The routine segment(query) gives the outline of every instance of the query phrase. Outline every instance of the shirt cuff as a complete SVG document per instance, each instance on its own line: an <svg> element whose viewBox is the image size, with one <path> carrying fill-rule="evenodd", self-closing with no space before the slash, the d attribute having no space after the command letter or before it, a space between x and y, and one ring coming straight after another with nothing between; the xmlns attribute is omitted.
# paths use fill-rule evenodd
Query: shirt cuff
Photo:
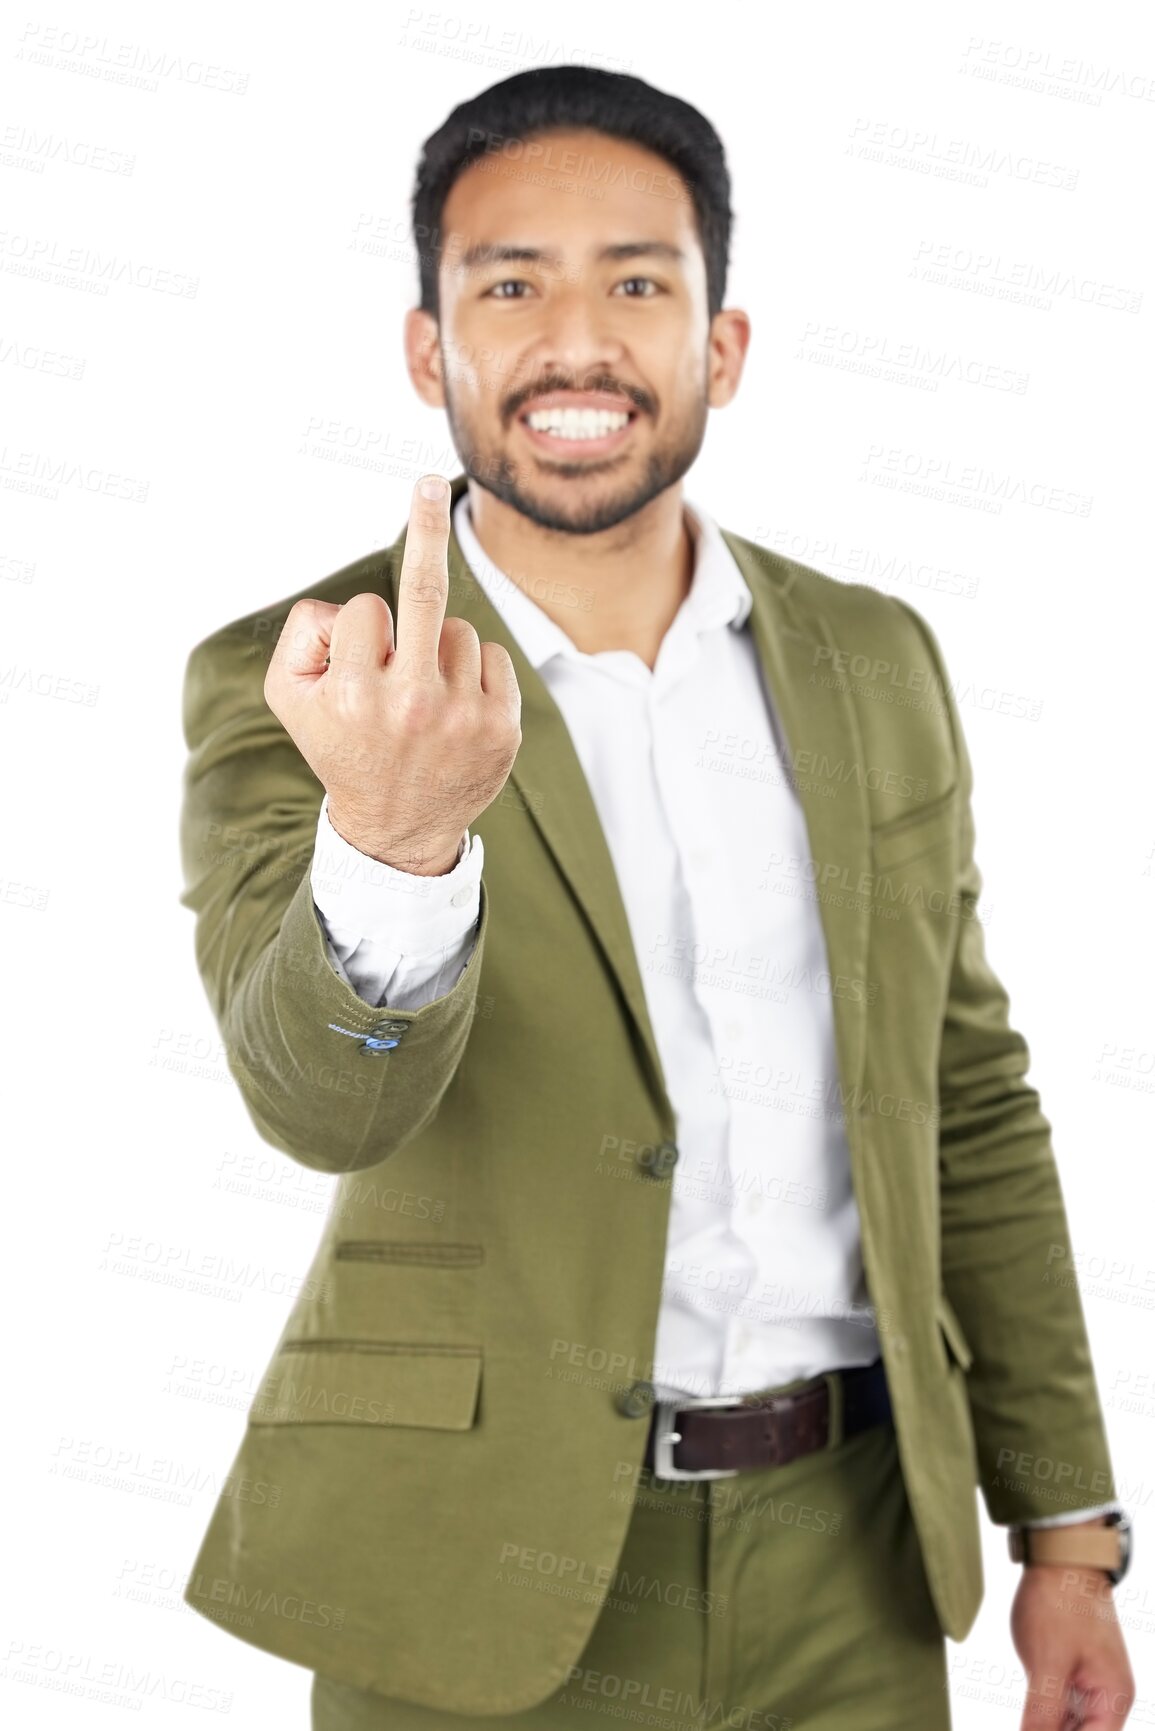
<svg viewBox="0 0 1155 1731"><path fill-rule="evenodd" d="M328 929L348 939L387 941L395 952L408 955L439 950L456 942L479 917L484 848L481 837L465 831L455 866L443 875L427 876L405 872L362 853L336 831L329 820L327 793L319 811L311 877L312 898Z"/></svg>
<svg viewBox="0 0 1155 1731"><path fill-rule="evenodd" d="M1122 1506L1116 1501L1077 1511L1066 1511L1056 1515L1015 1523L1024 1527L1057 1527L1079 1523L1110 1513L1123 1513Z"/></svg>

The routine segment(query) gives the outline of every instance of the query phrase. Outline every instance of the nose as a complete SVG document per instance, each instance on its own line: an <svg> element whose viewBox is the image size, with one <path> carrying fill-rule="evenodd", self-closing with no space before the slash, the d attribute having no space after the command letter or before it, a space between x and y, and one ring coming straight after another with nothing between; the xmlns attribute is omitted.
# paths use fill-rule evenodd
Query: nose
<svg viewBox="0 0 1155 1731"><path fill-rule="evenodd" d="M587 375L614 370L625 356L625 344L614 329L612 308L580 281L556 289L549 297L541 331L531 349L534 372L539 376L554 368L565 373L581 388Z"/></svg>

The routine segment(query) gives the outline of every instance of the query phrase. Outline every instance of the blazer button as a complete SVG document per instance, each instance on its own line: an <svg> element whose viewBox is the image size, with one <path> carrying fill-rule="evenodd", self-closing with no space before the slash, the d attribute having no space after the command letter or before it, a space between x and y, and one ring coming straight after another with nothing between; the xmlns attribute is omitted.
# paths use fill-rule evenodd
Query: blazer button
<svg viewBox="0 0 1155 1731"><path fill-rule="evenodd" d="M615 1403L619 1412L630 1418L639 1418L648 1414L655 1404L656 1392L653 1384L645 1381L636 1381L615 1397Z"/></svg>
<svg viewBox="0 0 1155 1731"><path fill-rule="evenodd" d="M399 1038L403 1035L410 1024L399 1020L383 1020L375 1024L370 1031L373 1036L395 1036Z"/></svg>
<svg viewBox="0 0 1155 1731"><path fill-rule="evenodd" d="M639 1156L644 1172L653 1177L665 1177L671 1173L678 1160L679 1152L676 1145L671 1142L663 1142L655 1148L644 1148Z"/></svg>
<svg viewBox="0 0 1155 1731"><path fill-rule="evenodd" d="M396 1038L383 1039L385 1038L368 1037L359 1048L360 1055L373 1055L394 1048L400 1043Z"/></svg>

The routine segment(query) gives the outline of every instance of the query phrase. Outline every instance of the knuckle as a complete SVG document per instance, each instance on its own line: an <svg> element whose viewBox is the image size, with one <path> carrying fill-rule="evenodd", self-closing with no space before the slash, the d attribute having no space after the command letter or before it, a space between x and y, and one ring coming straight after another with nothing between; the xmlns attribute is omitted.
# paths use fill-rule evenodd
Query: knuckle
<svg viewBox="0 0 1155 1731"><path fill-rule="evenodd" d="M472 677L478 666L478 648L476 634L470 626L466 625L462 628L454 628L448 632L442 631L441 647L444 657L457 669L467 668L472 684Z"/></svg>
<svg viewBox="0 0 1155 1731"><path fill-rule="evenodd" d="M372 622L381 608L388 610L388 603L379 595L374 595L371 589L365 589L357 595L351 595L332 622L332 633L337 631L345 633L372 628Z"/></svg>
<svg viewBox="0 0 1155 1731"><path fill-rule="evenodd" d="M440 607L444 597L446 586L434 569L426 567L415 567L407 574L405 589L406 601L431 608Z"/></svg>
<svg viewBox="0 0 1155 1731"><path fill-rule="evenodd" d="M417 502L411 517L411 529L415 528L421 537L433 538L443 531L443 515L437 507L424 502Z"/></svg>
<svg viewBox="0 0 1155 1731"><path fill-rule="evenodd" d="M405 682L395 693L392 712L398 726L402 729L414 729L427 727L437 712L438 705L435 695L427 682L418 680Z"/></svg>

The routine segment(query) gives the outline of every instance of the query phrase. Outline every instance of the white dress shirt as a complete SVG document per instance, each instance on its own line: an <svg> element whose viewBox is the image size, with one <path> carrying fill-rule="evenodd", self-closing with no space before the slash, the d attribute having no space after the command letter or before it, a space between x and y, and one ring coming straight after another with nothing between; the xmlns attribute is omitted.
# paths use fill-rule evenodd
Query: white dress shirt
<svg viewBox="0 0 1155 1731"><path fill-rule="evenodd" d="M683 501L696 555L691 586L663 640L652 672L632 650L582 653L559 625L490 561L475 537L466 494L455 505L453 524L467 564L560 708L591 791L622 894L677 1128L666 1263L652 1377L660 1397L743 1394L878 1358L880 1344L861 1262L860 1225L839 1098L830 979L817 901L798 897L784 862L810 852L803 812L785 769L780 731L747 621L753 597L716 524L698 505ZM328 821L326 796L319 817L311 886L335 967L368 1004L415 1009L447 993L459 978L475 943L484 852L481 836L465 834L456 866L440 877L417 877L369 859L338 836ZM1088 1519L1086 1509L1055 1520Z"/></svg>

